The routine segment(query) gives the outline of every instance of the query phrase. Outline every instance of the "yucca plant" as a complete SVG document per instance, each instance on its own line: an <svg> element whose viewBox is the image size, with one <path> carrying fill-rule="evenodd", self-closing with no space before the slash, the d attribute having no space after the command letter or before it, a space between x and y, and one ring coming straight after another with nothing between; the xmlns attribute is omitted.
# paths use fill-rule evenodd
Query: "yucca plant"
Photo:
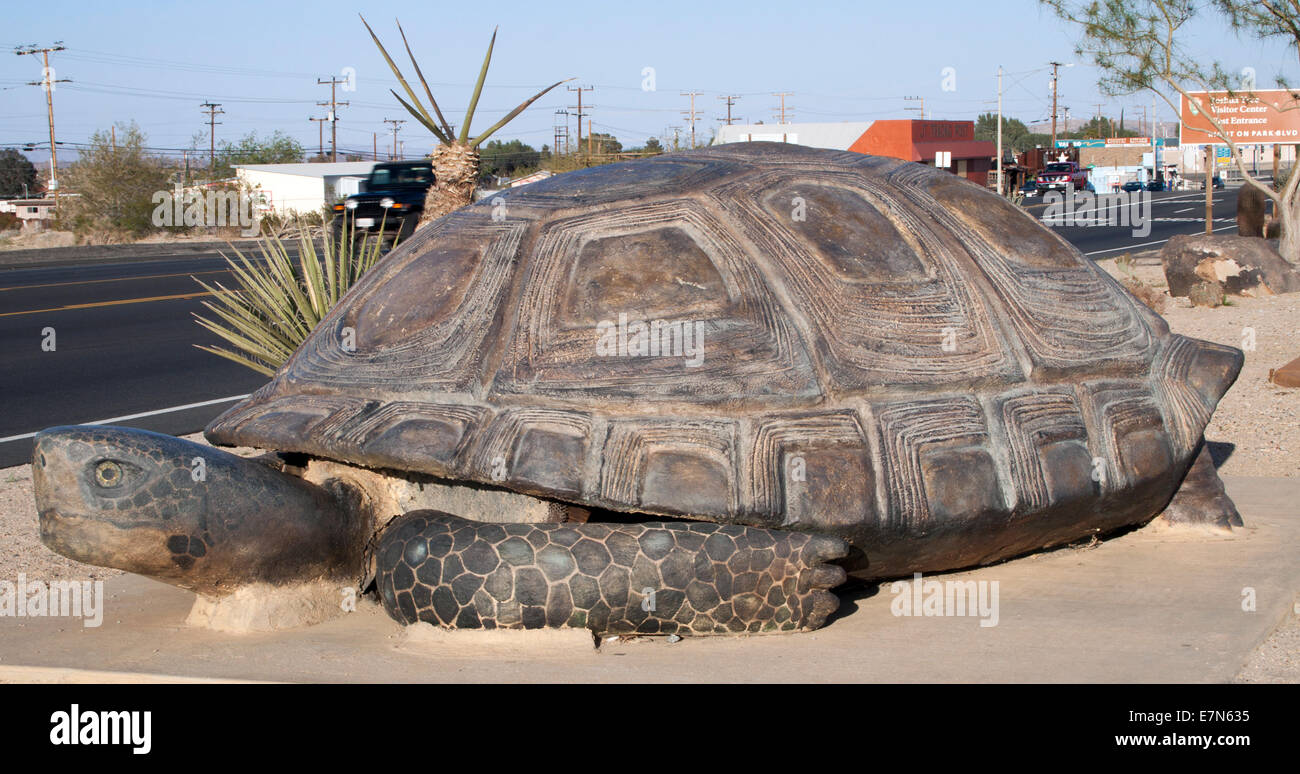
<svg viewBox="0 0 1300 774"><path fill-rule="evenodd" d="M202 303L219 321L195 314L198 324L228 342L234 349L196 345L200 349L233 361L265 375L272 376L351 286L382 256L383 235L364 238L358 243L346 222L337 238L329 228L324 231L323 250L318 251L308 226L300 223L298 234L299 254L296 261L290 256L285 242L276 236L262 238L260 248L262 260L254 260L235 248L234 255L225 258L240 287L234 290L218 282L210 284L194 278L213 298Z"/></svg>
<svg viewBox="0 0 1300 774"><path fill-rule="evenodd" d="M433 111L431 115L409 84L377 36L362 16L363 23L407 95L409 102L390 89L391 93L418 122L430 131L440 143L431 154L435 183L428 192L418 227L472 202L479 171L479 157L477 148L493 134L507 124L543 95L570 79L559 81L544 89L515 108L481 134L471 139L471 125L488 71L497 33L494 29L467 111L457 134L445 119L415 59L399 21L397 25L412 65Z"/></svg>

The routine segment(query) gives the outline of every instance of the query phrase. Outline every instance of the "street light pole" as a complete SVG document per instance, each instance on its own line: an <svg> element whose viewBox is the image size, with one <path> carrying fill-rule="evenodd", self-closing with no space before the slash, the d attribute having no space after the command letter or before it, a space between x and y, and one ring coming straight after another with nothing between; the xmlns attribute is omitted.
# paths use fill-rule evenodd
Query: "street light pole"
<svg viewBox="0 0 1300 774"><path fill-rule="evenodd" d="M997 186L997 191L1000 196L1004 195L1003 144L1002 91L1002 84L1003 68L999 65L998 72L998 106L997 129L997 172L996 176Z"/></svg>

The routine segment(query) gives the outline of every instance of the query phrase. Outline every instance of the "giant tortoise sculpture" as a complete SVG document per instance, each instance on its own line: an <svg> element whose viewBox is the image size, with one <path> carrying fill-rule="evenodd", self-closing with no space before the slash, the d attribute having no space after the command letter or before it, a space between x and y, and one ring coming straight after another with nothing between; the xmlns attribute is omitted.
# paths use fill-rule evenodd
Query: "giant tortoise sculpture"
<svg viewBox="0 0 1300 774"><path fill-rule="evenodd" d="M831 590L846 578L878 579L975 566L1164 518L1227 527L1241 522L1217 477L1201 433L1243 363L1238 350L1180 336L1067 242L1003 199L945 171L893 159L767 143L744 143L582 170L500 194L431 223L374 267L335 307L269 383L208 425L210 442L273 451L257 459L142 431L101 427L53 428L36 438L34 473L43 542L69 558L138 572L198 592L204 604L218 605L253 588L319 597L376 587L384 609L399 622L490 628L586 627L597 633L727 633L805 630L821 626L839 603Z"/></svg>

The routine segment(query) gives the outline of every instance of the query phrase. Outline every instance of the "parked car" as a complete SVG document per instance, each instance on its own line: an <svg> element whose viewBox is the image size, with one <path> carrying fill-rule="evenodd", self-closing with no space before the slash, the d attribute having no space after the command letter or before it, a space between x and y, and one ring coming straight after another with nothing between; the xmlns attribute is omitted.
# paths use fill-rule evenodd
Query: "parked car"
<svg viewBox="0 0 1300 774"><path fill-rule="evenodd" d="M1131 180L1123 183L1121 187L1124 192L1135 192L1142 191L1144 188L1143 184L1139 181L1135 180Z"/></svg>
<svg viewBox="0 0 1300 774"><path fill-rule="evenodd" d="M1039 190L1037 182L1033 180L1029 180L1022 185L1018 190L1021 195L1027 198L1036 196Z"/></svg>
<svg viewBox="0 0 1300 774"><path fill-rule="evenodd" d="M413 233L418 223L427 193L434 181L431 163L427 161L381 163L374 167L365 183L363 191L333 205L335 234L340 235L345 217L357 234L376 234L382 229L384 234L401 240Z"/></svg>
<svg viewBox="0 0 1300 774"><path fill-rule="evenodd" d="M1213 177L1213 189L1224 189L1225 187L1223 180L1220 176L1217 175ZM1203 180L1200 185L1200 190L1205 190L1205 183Z"/></svg>
<svg viewBox="0 0 1300 774"><path fill-rule="evenodd" d="M1048 190L1064 190L1071 185L1077 190L1090 190L1087 169L1082 167L1076 162L1053 162L1047 164L1037 178L1037 186L1040 192Z"/></svg>
<svg viewBox="0 0 1300 774"><path fill-rule="evenodd" d="M1146 184L1146 190L1156 192L1165 190L1165 185L1163 181L1159 180L1152 180Z"/></svg>

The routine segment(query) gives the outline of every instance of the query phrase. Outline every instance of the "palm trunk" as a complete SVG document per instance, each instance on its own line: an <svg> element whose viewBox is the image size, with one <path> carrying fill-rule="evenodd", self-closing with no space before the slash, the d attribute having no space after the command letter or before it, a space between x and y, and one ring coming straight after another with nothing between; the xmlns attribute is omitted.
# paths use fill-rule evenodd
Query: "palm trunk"
<svg viewBox="0 0 1300 774"><path fill-rule="evenodd" d="M1275 206L1276 217L1278 217L1281 233L1278 246L1279 252L1284 259L1293 265L1300 265L1300 197L1293 193L1289 202L1284 195L1283 206Z"/></svg>
<svg viewBox="0 0 1300 774"><path fill-rule="evenodd" d="M466 144L454 143L450 145L438 145L431 154L435 185L429 189L418 226L418 228L472 202L479 170L479 156L476 150Z"/></svg>

